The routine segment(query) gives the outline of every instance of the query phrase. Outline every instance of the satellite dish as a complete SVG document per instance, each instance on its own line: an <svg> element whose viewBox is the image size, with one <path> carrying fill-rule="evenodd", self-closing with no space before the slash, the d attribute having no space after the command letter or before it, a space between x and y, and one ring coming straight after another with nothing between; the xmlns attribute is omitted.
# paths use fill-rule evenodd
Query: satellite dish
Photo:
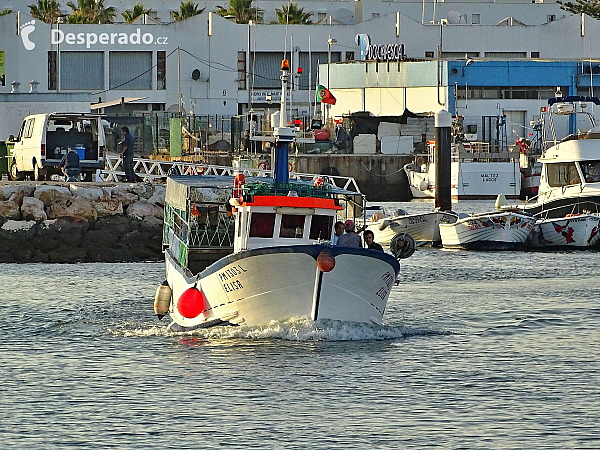
<svg viewBox="0 0 600 450"><path fill-rule="evenodd" d="M195 69L192 71L191 78L196 81L200 79L200 77L201 73L199 69Z"/></svg>
<svg viewBox="0 0 600 450"><path fill-rule="evenodd" d="M344 24L349 25L353 25L359 23L359 22L353 11L345 8L340 8L333 13L333 18L338 21Z"/></svg>
<svg viewBox="0 0 600 450"><path fill-rule="evenodd" d="M461 21L462 16L459 12L452 10L447 13L447 19L449 24L459 24Z"/></svg>

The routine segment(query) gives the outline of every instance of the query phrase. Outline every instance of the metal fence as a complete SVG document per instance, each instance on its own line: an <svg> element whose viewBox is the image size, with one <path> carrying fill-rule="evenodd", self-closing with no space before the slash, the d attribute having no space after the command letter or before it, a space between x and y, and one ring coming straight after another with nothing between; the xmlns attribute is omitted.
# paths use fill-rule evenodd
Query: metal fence
<svg viewBox="0 0 600 450"><path fill-rule="evenodd" d="M232 116L219 115L189 116L182 116L174 112L157 111L149 112L116 113L105 116L105 130L108 152L118 152L117 144L120 139L120 128L124 126L128 127L135 140L135 146L134 150L137 155L146 156L152 154L170 154L172 137L171 128L173 122L171 119L181 118L182 133L175 133L181 136L181 143L177 147L182 149L184 154L192 154L196 151L215 150L231 151L234 147L231 140L239 143L242 130L235 127L236 133L232 138Z"/></svg>

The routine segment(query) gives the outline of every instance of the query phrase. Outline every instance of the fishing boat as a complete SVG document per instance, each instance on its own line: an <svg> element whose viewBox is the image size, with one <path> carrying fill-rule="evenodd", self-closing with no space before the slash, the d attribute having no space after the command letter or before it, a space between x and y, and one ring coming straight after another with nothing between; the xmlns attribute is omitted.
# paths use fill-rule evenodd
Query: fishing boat
<svg viewBox="0 0 600 450"><path fill-rule="evenodd" d="M441 244L439 225L442 223L454 223L458 219L458 215L452 212L436 211L418 214L408 214L403 210L399 210L389 216L383 211L371 215L370 219L364 224L367 230L371 230L374 233L375 241L381 244L386 244L391 242L397 235L407 233L416 241L417 245L428 245L437 246Z"/></svg>
<svg viewBox="0 0 600 450"><path fill-rule="evenodd" d="M440 232L443 248L454 248L480 250L512 250L520 248L526 241L532 230L535 222L535 218L527 214L513 210L507 210L488 213L476 214L457 220L454 224L439 224Z"/></svg>
<svg viewBox="0 0 600 450"><path fill-rule="evenodd" d="M208 180L201 177L170 177L167 184L164 252L166 263L166 281L158 288L155 303L155 311L159 317L168 313L173 321L169 329L173 331L184 331L221 325L259 325L290 318L307 317L313 320L324 319L381 324L389 295L399 273L400 263L393 255L368 249L332 246L333 227L338 216L352 218L361 215L366 202L362 195L327 184L321 178L315 182L290 182L288 167L288 143L294 142L296 130L286 125L286 95L281 95L280 124L273 132L275 145L273 178L247 179L241 174L231 177L218 177ZM202 208L212 207L215 224L221 223L222 232L217 232L218 224L209 230L208 235L224 236L232 223L233 253L223 256L206 249L201 259L195 253L200 249L198 235L203 233L202 222L194 219L204 217ZM289 63L285 59L282 64L282 92L286 92L289 76ZM224 206L221 193L228 182L230 199Z"/></svg>
<svg viewBox="0 0 600 450"><path fill-rule="evenodd" d="M597 246L600 241L600 214L593 214L586 212L582 214L570 214L562 218L545 218L537 220L527 242L528 247L539 249L587 249Z"/></svg>
<svg viewBox="0 0 600 450"><path fill-rule="evenodd" d="M539 160L542 164L538 196L520 207L529 213L550 218L564 218L569 214L582 214L586 211L593 213L600 213L600 127L597 127L594 116L585 109L589 103L600 105L600 100L596 97L569 96L550 98L543 118L543 154ZM559 140L554 126L554 119L556 115L563 116L587 117L591 128L587 131L575 133Z"/></svg>

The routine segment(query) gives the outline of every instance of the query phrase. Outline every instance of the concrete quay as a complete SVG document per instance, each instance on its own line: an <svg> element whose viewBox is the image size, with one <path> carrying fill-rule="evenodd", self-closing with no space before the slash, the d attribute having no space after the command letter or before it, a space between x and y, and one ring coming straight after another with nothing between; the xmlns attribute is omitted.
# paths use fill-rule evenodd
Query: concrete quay
<svg viewBox="0 0 600 450"><path fill-rule="evenodd" d="M48 263L162 261L161 245L162 238L165 186L140 183L131 184L35 182L0 182L0 262L16 262L20 263L39 262Z"/></svg>

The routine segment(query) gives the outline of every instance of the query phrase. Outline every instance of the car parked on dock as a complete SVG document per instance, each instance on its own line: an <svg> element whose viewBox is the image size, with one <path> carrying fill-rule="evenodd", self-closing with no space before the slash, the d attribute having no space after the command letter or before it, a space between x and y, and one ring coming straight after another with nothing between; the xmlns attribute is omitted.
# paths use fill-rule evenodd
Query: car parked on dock
<svg viewBox="0 0 600 450"><path fill-rule="evenodd" d="M60 162L63 156L72 149L76 150L79 155L82 175L86 181L91 181L97 169L105 169L104 157L106 142L101 116L97 114L81 113L52 113L29 115L23 121L18 136L9 138L9 141L14 141L13 157L10 163L10 177L14 180L23 180L28 175L31 180L43 180L54 174L60 174Z"/></svg>

